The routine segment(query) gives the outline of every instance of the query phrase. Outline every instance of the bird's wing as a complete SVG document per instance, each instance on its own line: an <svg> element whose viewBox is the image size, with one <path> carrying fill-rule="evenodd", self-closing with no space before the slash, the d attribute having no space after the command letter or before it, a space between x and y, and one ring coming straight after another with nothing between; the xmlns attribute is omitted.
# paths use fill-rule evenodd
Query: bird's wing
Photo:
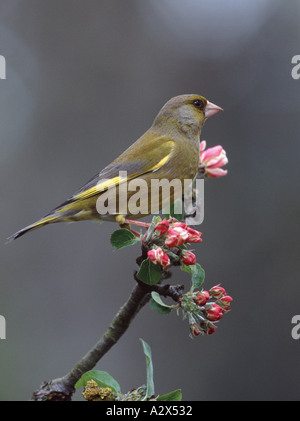
<svg viewBox="0 0 300 421"><path fill-rule="evenodd" d="M156 136L143 142L141 138L124 152L123 154L95 176L79 190L73 195L70 201L84 200L100 193L100 192L116 186L126 181L127 182L144 174L155 171L159 169L168 162L174 150L175 144L173 140L167 136ZM120 171L127 172L127 178L120 176Z"/></svg>

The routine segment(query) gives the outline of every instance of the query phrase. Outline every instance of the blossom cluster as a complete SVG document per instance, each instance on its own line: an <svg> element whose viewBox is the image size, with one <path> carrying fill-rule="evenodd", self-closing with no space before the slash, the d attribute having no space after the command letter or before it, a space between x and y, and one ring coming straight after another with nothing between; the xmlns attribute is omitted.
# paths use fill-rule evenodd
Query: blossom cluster
<svg viewBox="0 0 300 421"><path fill-rule="evenodd" d="M147 254L149 259L154 263L159 265L164 269L168 268L171 264L170 255L174 255L170 249L177 248L188 243L198 243L203 241L201 237L202 233L191 228L187 224L178 221L174 218L170 218L169 220L163 220L158 223L155 228L153 237L151 238L152 242L151 247ZM179 260L186 265L196 265L196 258L195 254L188 250L182 248L179 253Z"/></svg>
<svg viewBox="0 0 300 421"><path fill-rule="evenodd" d="M226 175L228 171L221 168L228 163L228 159L226 155L226 152L220 144L214 147L206 149L206 141L200 141L200 159L199 170L203 172L208 177L212 177L216 178Z"/></svg>
<svg viewBox="0 0 300 421"><path fill-rule="evenodd" d="M203 290L184 295L179 300L179 304L184 313L187 313L189 320L190 332L193 337L197 336L200 334L211 334L215 332L216 328L214 323L219 321L225 313L229 311L230 305L233 299L228 295L223 287L218 285L211 288L209 291Z"/></svg>

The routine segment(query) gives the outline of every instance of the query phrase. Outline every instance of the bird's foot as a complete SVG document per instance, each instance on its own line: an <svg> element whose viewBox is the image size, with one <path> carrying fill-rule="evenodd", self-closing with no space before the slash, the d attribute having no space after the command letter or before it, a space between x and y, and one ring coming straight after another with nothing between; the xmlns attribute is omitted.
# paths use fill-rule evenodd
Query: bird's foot
<svg viewBox="0 0 300 421"><path fill-rule="evenodd" d="M126 229L132 232L136 237L140 237L140 233L139 233L131 228L129 224L127 223L121 223L119 224L120 228Z"/></svg>

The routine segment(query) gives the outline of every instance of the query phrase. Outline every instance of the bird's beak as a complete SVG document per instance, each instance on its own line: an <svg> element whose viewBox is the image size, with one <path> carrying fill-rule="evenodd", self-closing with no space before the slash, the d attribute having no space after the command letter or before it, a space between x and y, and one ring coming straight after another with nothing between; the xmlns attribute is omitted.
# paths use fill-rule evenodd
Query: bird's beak
<svg viewBox="0 0 300 421"><path fill-rule="evenodd" d="M223 110L222 108L216 105L211 102L208 101L206 106L205 107L205 118L211 117L212 116Z"/></svg>

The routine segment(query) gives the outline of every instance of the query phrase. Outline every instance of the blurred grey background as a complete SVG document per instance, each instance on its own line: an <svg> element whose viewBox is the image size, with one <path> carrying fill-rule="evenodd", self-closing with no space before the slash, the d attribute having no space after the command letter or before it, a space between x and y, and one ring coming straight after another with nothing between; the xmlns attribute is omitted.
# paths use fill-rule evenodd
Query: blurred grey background
<svg viewBox="0 0 300 421"><path fill-rule="evenodd" d="M222 144L229 156L228 175L221 179L210 179L205 181L205 219L200 228L204 241L195 247L198 260L206 271L205 289L220 282L234 298L231 311L220 323L215 335L190 339L187 321L175 315L160 316L147 307L142 310L120 341L95 368L109 372L118 380L124 392L145 382L145 360L139 338L143 338L152 348L156 393L162 394L181 387L184 400L298 400L300 387L300 342L291 338L292 317L300 312L300 294L299 223L300 81L291 77L291 58L300 52L300 2L296 0L216 0L209 2L202 0L96 0L75 1L69 0L0 0L0 54L6 58L7 80L0 80L0 124L1 256L0 313L7 321L7 339L0 341L0 400L27 400L43 381L64 375L100 337L133 288L133 275L138 246L113 252L109 239L115 225L86 222L48 226L5 246L5 240L10 234L36 220L64 200L130 145L149 127L160 108L171 96L198 92L225 109L206 123L202 137L211 146ZM188 274L174 272L173 282L189 284ZM81 401L80 391L73 398Z"/></svg>

